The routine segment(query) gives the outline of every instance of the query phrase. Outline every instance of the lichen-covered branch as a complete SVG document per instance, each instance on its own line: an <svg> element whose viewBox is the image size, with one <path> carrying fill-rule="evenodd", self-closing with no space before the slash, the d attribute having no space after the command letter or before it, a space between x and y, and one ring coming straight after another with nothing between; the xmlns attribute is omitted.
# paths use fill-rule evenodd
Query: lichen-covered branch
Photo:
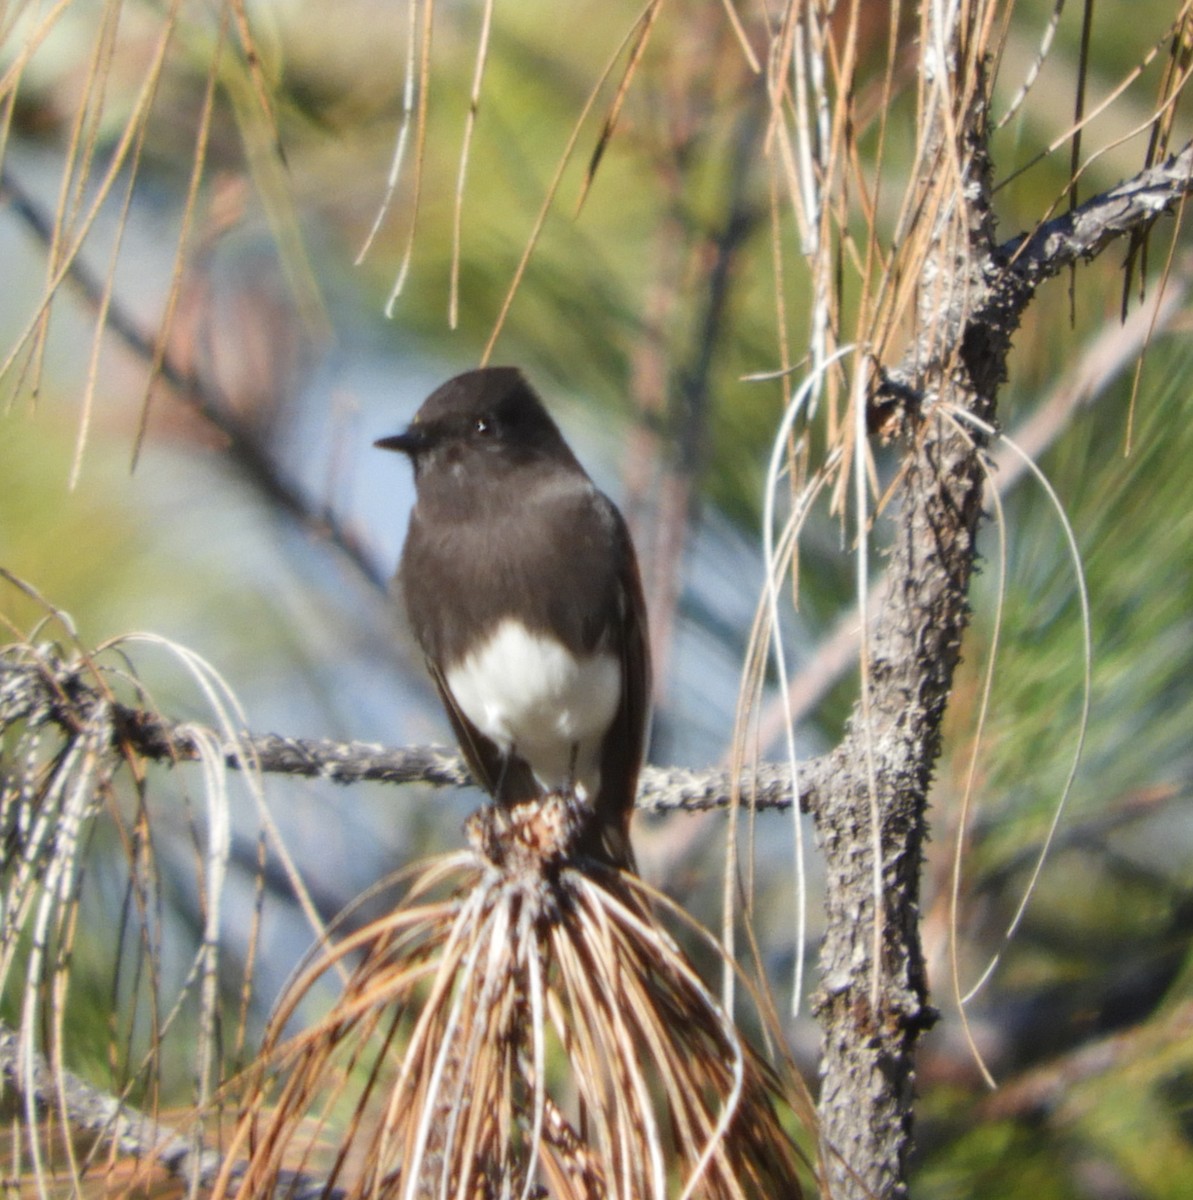
<svg viewBox="0 0 1193 1200"><path fill-rule="evenodd" d="M1163 215L1173 213L1193 188L1193 141L1176 154L1096 196L1079 207L1042 224L1037 230L1005 241L996 251L996 259L1005 265L1007 277L999 290L1005 290L1013 280L1030 290L1078 261L1091 259L1112 242L1128 234L1138 234Z"/></svg>
<svg viewBox="0 0 1193 1200"><path fill-rule="evenodd" d="M248 733L230 739L212 728L174 719L104 697L81 664L67 662L55 655L41 655L35 664L25 650L0 649L0 730L18 721L54 725L70 736L99 721L107 727L106 744L152 761L181 763L198 760L202 747L219 745L227 767L325 780L344 785L366 782L400 784L419 783L439 787L467 787L475 783L459 753L437 746L393 748L371 743ZM788 809L792 803L791 771L787 765L766 762L744 770L737 778L724 769L695 770L675 767L647 767L640 781L637 807L645 812L700 811L728 807L736 789L742 803L761 809ZM826 757L800 765L799 790L801 805L806 811L817 804L830 763Z"/></svg>
<svg viewBox="0 0 1193 1200"><path fill-rule="evenodd" d="M950 45L957 52L947 84L937 75L922 114L925 150L917 186L922 189L918 302L919 334L898 374L906 389L907 452L882 600L864 652L863 693L835 757L831 797L814 812L826 866L826 931L821 950L821 985L815 1002L823 1033L821 1120L823 1162L836 1200L897 1200L907 1195L907 1161L912 1146L915 1050L921 1033L934 1021L920 937L920 879L929 789L965 625L983 487L980 442L952 413L991 419L1015 320L990 320L996 271L985 133L985 83L980 61L962 66L960 19L951 44L940 30L934 45Z"/></svg>
<svg viewBox="0 0 1193 1200"><path fill-rule="evenodd" d="M812 810L826 862L826 932L821 955L822 980L815 1008L823 1026L821 1115L824 1164L836 1197L897 1198L907 1196L907 1160L912 1144L915 1047L932 1020L919 931L919 881L930 781L940 745L940 729L968 616L968 590L976 559L975 537L981 514L983 429L993 425L1012 338L1039 284L1078 260L1092 257L1123 235L1140 232L1191 190L1192 148L1026 234L999 245L994 237L985 120L985 81L978 61L968 100L948 121L937 111L924 132L940 163L958 172L921 264L920 335L902 363L888 373L905 400L908 449L891 553L877 616L866 649L866 690L828 772L831 783Z"/></svg>
<svg viewBox="0 0 1193 1200"><path fill-rule="evenodd" d="M40 1113L58 1112L73 1130L93 1134L120 1157L138 1161L144 1172L159 1171L172 1178L208 1190L223 1169L224 1159L219 1151L205 1146L203 1142L155 1119L68 1071L55 1072L40 1054L28 1051L17 1033L0 1022L0 1082ZM292 1200L338 1200L344 1193L328 1186L325 1181L297 1172L287 1171L272 1194ZM243 1172L243 1166L232 1169L233 1180Z"/></svg>

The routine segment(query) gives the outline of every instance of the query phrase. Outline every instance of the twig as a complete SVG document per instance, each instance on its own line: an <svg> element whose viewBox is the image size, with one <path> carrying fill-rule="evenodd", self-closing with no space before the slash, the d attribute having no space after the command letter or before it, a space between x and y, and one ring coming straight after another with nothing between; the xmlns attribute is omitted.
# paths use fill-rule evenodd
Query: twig
<svg viewBox="0 0 1193 1200"><path fill-rule="evenodd" d="M1079 260L1093 258L1111 242L1124 235L1138 232L1160 216L1174 211L1181 199L1193 191L1193 142L1189 143L1177 154L1098 195L1077 208L1039 226L1034 232L1012 238L997 248L996 258L1006 265L1008 273L1032 289Z"/></svg>
<svg viewBox="0 0 1193 1200"><path fill-rule="evenodd" d="M398 784L421 783L439 787L469 787L474 781L457 752L434 746L395 749L376 744L246 733L233 744L217 730L195 723L170 719L142 708L107 700L69 663L45 659L37 666L15 651L0 649L0 728L17 721L53 724L72 735L98 721L110 725L109 744L155 761L174 763L198 760L201 745L220 745L227 765L238 770L248 764L262 772L323 779L344 785L368 781ZM642 774L637 805L643 812L700 811L727 807L735 782L728 770L648 767ZM792 801L791 777L786 765L765 763L743 772L738 784L741 794L761 809L788 809ZM800 766L800 799L805 811L816 806L827 782L828 760L824 757Z"/></svg>

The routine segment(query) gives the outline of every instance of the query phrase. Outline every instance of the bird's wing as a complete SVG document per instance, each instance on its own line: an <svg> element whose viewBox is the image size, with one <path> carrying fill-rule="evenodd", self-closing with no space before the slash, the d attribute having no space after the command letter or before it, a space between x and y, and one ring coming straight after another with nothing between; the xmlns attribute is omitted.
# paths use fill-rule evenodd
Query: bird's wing
<svg viewBox="0 0 1193 1200"><path fill-rule="evenodd" d="M427 668L436 686L463 755L477 784L500 804L514 804L537 797L542 792L528 764L516 755L510 755L508 762L496 743L479 731L459 707L443 673L435 664L428 660Z"/></svg>
<svg viewBox="0 0 1193 1200"><path fill-rule="evenodd" d="M619 610L612 643L621 660L621 698L602 751L600 791L594 806L594 833L599 839L601 855L615 866L634 868L629 838L629 825L636 797L638 777L647 746L652 685L647 612L639 569L623 519L617 514L617 536L624 540L623 567L618 576Z"/></svg>

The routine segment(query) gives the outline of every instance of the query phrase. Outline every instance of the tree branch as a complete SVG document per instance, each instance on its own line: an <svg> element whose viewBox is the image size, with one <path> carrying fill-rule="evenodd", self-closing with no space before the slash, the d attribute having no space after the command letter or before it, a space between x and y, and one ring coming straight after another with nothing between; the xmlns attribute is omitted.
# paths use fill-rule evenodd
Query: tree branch
<svg viewBox="0 0 1193 1200"><path fill-rule="evenodd" d="M1189 143L1177 154L1098 195L1077 208L1040 225L1034 232L1011 238L997 248L995 259L1004 265L1008 276L1000 290L1007 292L1012 284L1017 288L1033 289L1077 261L1092 259L1117 238L1141 232L1162 215L1173 212L1193 188L1193 142Z"/></svg>
<svg viewBox="0 0 1193 1200"><path fill-rule="evenodd" d="M0 648L0 730L16 722L54 725L69 737L102 724L108 731L102 739L115 750L129 751L142 758L169 764L198 760L203 746L218 745L227 767L331 781L345 785L369 781L396 784L419 783L439 787L476 786L460 754L437 746L394 749L377 744L244 733L231 740L210 727L165 717L146 709L114 701L87 679L89 667L43 655L30 663L27 648ZM788 810L792 803L791 774L787 764L760 763L736 776L722 769L696 770L674 767L647 767L639 785L637 806L642 812L701 811L727 807L734 792L758 809ZM827 784L828 758L821 758L800 765L799 788L801 805L807 812L817 804Z"/></svg>
<svg viewBox="0 0 1193 1200"><path fill-rule="evenodd" d="M966 623L984 481L980 438L961 425L958 414L990 422L1019 310L997 295L985 119L987 81L981 56L961 52L977 15L943 14L925 5L926 39L953 57L932 59L940 73L926 88L921 116L924 151L915 178L918 226L913 230L919 331L899 372L909 395L920 399L905 412L908 435L897 521L881 604L864 649L862 694L837 750L832 799L815 812L817 834L825 859L826 932L820 952L821 982L814 1007L823 1029L820 1110L823 1160L835 1195L843 1200L904 1200L913 1137L915 1053L920 1036L933 1022L919 923L921 870L930 784L941 741L941 728Z"/></svg>
<svg viewBox="0 0 1193 1200"><path fill-rule="evenodd" d="M940 746L940 728L968 618L967 592L974 567L984 476L980 460L985 438L957 418L975 417L981 428L992 424L1014 332L1040 284L1074 262L1097 255L1117 238L1144 229L1193 190L1193 146L1027 234L998 245L994 238L985 123L985 80L977 60L964 112L931 114L925 135L940 165L959 168L951 199L941 208L920 273L920 337L898 369L890 373L920 404L907 418L912 440L906 459L899 521L867 654L864 694L832 759L832 792L813 811L826 865L826 932L821 953L822 982L815 1007L823 1027L821 1130L834 1196L904 1198L912 1133L915 1049L921 1032L933 1022L919 931L920 870L930 782Z"/></svg>
<svg viewBox="0 0 1193 1200"><path fill-rule="evenodd" d="M121 1155L158 1166L171 1177L202 1188L212 1188L223 1166L224 1158L219 1151L203 1147L202 1142L148 1116L122 1100L91 1085L69 1071L54 1072L41 1054L27 1049L18 1033L0 1022L0 1079L20 1096L30 1100L39 1112L58 1112L72 1130L90 1132ZM291 1200L341 1200L345 1193L340 1189L328 1189L326 1182L298 1172L285 1172L273 1194ZM244 1165L237 1165L232 1172L233 1181L244 1172Z"/></svg>

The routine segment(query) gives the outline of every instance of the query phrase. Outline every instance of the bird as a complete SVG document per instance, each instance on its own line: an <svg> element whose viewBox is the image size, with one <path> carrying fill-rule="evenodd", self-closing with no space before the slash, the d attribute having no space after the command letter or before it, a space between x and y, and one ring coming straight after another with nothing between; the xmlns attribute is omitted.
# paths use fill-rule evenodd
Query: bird
<svg viewBox="0 0 1193 1200"><path fill-rule="evenodd" d="M396 577L411 627L472 775L498 805L512 807L556 792L584 814L577 852L617 869L635 868L628 828L650 727L651 666L646 606L633 544L624 517L584 470L533 387L518 368L502 366L470 370L447 381L427 398L404 431L377 441L375 446L404 454L413 466L416 497Z"/></svg>

